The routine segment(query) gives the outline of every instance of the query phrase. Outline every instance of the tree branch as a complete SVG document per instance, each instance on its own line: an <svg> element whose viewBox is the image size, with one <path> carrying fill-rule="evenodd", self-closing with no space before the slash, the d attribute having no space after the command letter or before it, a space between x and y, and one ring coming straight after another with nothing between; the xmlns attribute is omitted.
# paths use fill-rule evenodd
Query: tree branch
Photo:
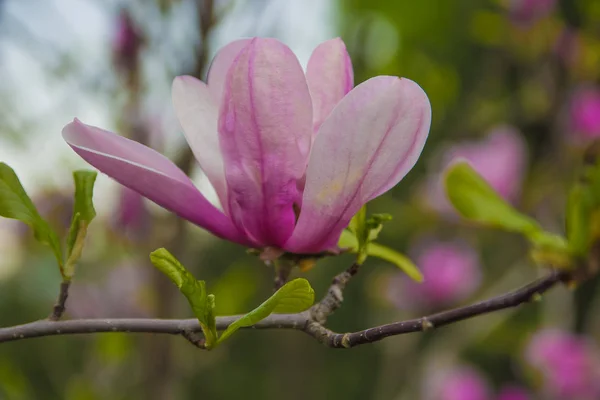
<svg viewBox="0 0 600 400"><path fill-rule="evenodd" d="M70 286L70 280L66 280L61 282L59 294L57 301L53 308L52 314L47 318L52 321L56 321L60 320L66 309L66 303Z"/></svg>
<svg viewBox="0 0 600 400"><path fill-rule="evenodd" d="M327 293L322 300L311 308L312 319L319 325L324 325L328 317L334 313L337 309L341 307L343 300L343 291L350 280L358 271L360 264L354 263L350 268L334 277Z"/></svg>
<svg viewBox="0 0 600 400"><path fill-rule="evenodd" d="M359 345L379 341L387 337L409 333L425 331L496 311L518 306L524 303L539 299L542 294L559 282L569 281L570 273L555 271L545 277L539 279L511 292L470 305L411 320L401 321L351 333L336 333L331 331L315 321L308 324L304 331L329 347L338 348L349 348Z"/></svg>
<svg viewBox="0 0 600 400"><path fill-rule="evenodd" d="M295 314L273 314L250 328L257 329L291 329L305 332L327 346L334 348L348 348L381 340L387 337L416 332L424 331L496 311L517 306L535 300L554 285L570 280L570 274L566 272L553 272L514 291L470 305L411 320L401 321L351 333L336 333L326 328L319 322L323 315L328 316L341 304L336 302L337 296L351 277L356 273L357 267L353 266L335 278L329 291L322 301L306 312ZM85 334L107 332L148 333L181 335L197 346L203 348L203 343L197 333L201 331L197 319L81 319L77 320L57 321L43 320L21 325L0 329L0 343L38 337L73 334ZM224 330L240 316L217 317L217 330Z"/></svg>

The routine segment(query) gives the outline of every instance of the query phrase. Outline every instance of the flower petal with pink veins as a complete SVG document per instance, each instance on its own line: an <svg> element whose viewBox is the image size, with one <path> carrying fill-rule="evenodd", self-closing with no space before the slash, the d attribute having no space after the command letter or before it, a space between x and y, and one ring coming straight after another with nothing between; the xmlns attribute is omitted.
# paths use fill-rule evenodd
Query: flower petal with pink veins
<svg viewBox="0 0 600 400"><path fill-rule="evenodd" d="M227 203L227 192L222 155L221 154L217 129L218 113L218 106L214 101L205 83L191 76L179 76L173 81L172 90L172 98L176 114L182 127L187 141L202 169L215 189L224 208Z"/></svg>
<svg viewBox="0 0 600 400"><path fill-rule="evenodd" d="M410 170L417 161L428 135L431 119L431 108L427 96L417 84L410 80L387 76L378 76L357 86L342 100L321 126L312 148L307 172L301 212L294 233L284 247L288 251L299 253L319 252L336 246L340 233L348 224L353 215L368 201L385 192L398 183Z"/></svg>
<svg viewBox="0 0 600 400"><path fill-rule="evenodd" d="M315 134L323 122L339 102L353 87L353 71L352 64L344 43L340 38L335 38L322 43L316 47L311 56L307 65L306 76L310 91L313 105L313 122Z"/></svg>
<svg viewBox="0 0 600 400"><path fill-rule="evenodd" d="M208 86L217 106L220 107L222 102L223 92L224 87L228 72L231 66L238 55L253 39L239 39L228 44L219 50L213 59L209 68L207 79Z"/></svg>
<svg viewBox="0 0 600 400"><path fill-rule="evenodd" d="M76 153L93 166L123 185L130 188L181 217L210 231L217 236L242 244L248 244L246 237L238 231L229 218L209 203L196 188L188 177L174 164L164 156L150 148L136 142L99 128L87 125L76 119L63 129L63 137Z"/></svg>
<svg viewBox="0 0 600 400"><path fill-rule="evenodd" d="M219 121L219 136L225 164L225 172L228 189L229 215L238 228L245 231L258 242L266 245L281 246L291 235L296 219L294 208L300 197L297 183L304 175L311 143L312 129L312 103L303 71L296 57L288 47L277 40L255 38L239 54L229 71L224 90Z"/></svg>

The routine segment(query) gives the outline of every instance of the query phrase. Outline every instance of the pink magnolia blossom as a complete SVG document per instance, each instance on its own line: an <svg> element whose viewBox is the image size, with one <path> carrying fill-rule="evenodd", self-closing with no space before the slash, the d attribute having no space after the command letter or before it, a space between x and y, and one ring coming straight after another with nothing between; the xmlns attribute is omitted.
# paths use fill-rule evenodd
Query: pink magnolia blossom
<svg viewBox="0 0 600 400"><path fill-rule="evenodd" d="M508 3L510 17L516 24L531 24L549 15L554 9L556 4L556 0L509 0L509 5Z"/></svg>
<svg viewBox="0 0 600 400"><path fill-rule="evenodd" d="M596 346L585 337L558 330L543 330L535 334L528 346L526 352L526 359L529 364L540 370L543 376L545 388L549 395L556 399L567 399L590 400L600 398L600 354Z"/></svg>
<svg viewBox="0 0 600 400"><path fill-rule="evenodd" d="M522 181L526 166L527 156L526 142L515 128L508 126L499 126L492 129L484 140L459 143L446 149L442 156L441 171L445 169L458 159L465 159L490 185L501 196L511 202L516 201L520 193ZM443 182L444 172L438 172L430 177L426 188L427 204L439 212L445 214L454 214L454 210L446 195Z"/></svg>
<svg viewBox="0 0 600 400"><path fill-rule="evenodd" d="M571 101L570 110L571 128L584 139L592 139L600 137L600 89L596 88L587 88L579 90L575 93Z"/></svg>
<svg viewBox="0 0 600 400"><path fill-rule="evenodd" d="M433 241L420 245L415 254L416 263L422 272L424 277L423 283L417 283L400 274L396 279L390 280L389 293L390 298L399 308L430 309L448 305L464 299L473 293L478 287L481 281L481 274L478 257L474 250L463 242L453 241Z"/></svg>
<svg viewBox="0 0 600 400"><path fill-rule="evenodd" d="M427 96L418 85L407 79L388 76L375 77L353 88L352 66L344 44L339 38L324 42L315 49L304 73L296 57L288 47L275 39L254 38L235 41L221 49L212 62L206 84L190 76L179 77L174 80L172 92L175 110L192 151L219 197L222 211L207 200L184 173L166 158L152 149L99 128L86 125L76 119L63 129L63 137L78 154L102 172L167 209L223 238L252 247L276 247L292 253L313 253L335 249L341 232L364 203L388 191L403 178L417 161L426 140L430 126L431 110Z"/></svg>
<svg viewBox="0 0 600 400"><path fill-rule="evenodd" d="M425 398L428 400L492 400L490 387L484 376L474 369L464 366L459 366L438 375L434 374L425 391L426 393Z"/></svg>

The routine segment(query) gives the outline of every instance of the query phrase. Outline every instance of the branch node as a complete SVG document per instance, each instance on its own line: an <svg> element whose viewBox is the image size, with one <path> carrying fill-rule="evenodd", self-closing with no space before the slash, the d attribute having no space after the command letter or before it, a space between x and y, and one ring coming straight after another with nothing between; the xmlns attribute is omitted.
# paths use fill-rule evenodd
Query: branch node
<svg viewBox="0 0 600 400"><path fill-rule="evenodd" d="M422 331L426 332L435 328L434 324L426 317L423 317L421 323Z"/></svg>
<svg viewBox="0 0 600 400"><path fill-rule="evenodd" d="M182 336L192 344L196 347L202 349L206 349L205 338L196 332L189 330L184 330L181 332L181 336Z"/></svg>
<svg viewBox="0 0 600 400"><path fill-rule="evenodd" d="M350 341L350 337L347 333L342 336L341 345L345 348L350 348L352 347Z"/></svg>
<svg viewBox="0 0 600 400"><path fill-rule="evenodd" d="M540 302L542 299L542 295L540 293L536 292L531 297L531 301L536 302Z"/></svg>

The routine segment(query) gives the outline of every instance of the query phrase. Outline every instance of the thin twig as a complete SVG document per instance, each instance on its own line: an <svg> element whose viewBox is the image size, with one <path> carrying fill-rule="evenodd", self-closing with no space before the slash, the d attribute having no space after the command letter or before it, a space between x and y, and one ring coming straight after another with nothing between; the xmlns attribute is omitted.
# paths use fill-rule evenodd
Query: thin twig
<svg viewBox="0 0 600 400"><path fill-rule="evenodd" d="M352 266L343 272L335 276L329 288L327 293L321 301L312 307L311 312L313 320L320 325L324 325L328 317L341 307L343 300L343 291L350 280L358 271L360 265L355 262Z"/></svg>
<svg viewBox="0 0 600 400"><path fill-rule="evenodd" d="M53 307L52 314L47 318L51 321L56 321L60 320L66 309L66 303L70 286L70 280L62 281L60 287L59 295L56 303Z"/></svg>
<svg viewBox="0 0 600 400"><path fill-rule="evenodd" d="M342 334L331 331L316 322L310 323L304 331L327 346L335 348L350 348L358 345L375 342L390 336L394 336L409 333L425 331L492 312L517 306L537 299L546 291L558 283L567 281L570 275L565 272L553 272L547 276L532 282L514 291L470 305L415 319L396 322L356 332Z"/></svg>
<svg viewBox="0 0 600 400"><path fill-rule="evenodd" d="M553 272L547 276L530 283L512 292L470 305L416 319L401 321L351 333L337 333L328 329L315 320L313 311L294 314L273 314L253 326L254 329L291 329L305 332L327 346L334 348L348 348L381 340L387 337L428 330L496 311L517 306L536 299L546 291L560 282L566 282L571 276L565 272ZM12 327L0 328L0 343L39 337L72 334L85 334L105 332L149 333L182 335L189 340L191 332L197 333L201 331L197 319L82 319L80 320L54 321L45 320ZM223 330L240 316L229 316L227 317L218 317L216 323L218 330ZM335 280L331 286L344 285L356 271L352 268L344 273L339 281ZM329 293L323 300L328 299Z"/></svg>

